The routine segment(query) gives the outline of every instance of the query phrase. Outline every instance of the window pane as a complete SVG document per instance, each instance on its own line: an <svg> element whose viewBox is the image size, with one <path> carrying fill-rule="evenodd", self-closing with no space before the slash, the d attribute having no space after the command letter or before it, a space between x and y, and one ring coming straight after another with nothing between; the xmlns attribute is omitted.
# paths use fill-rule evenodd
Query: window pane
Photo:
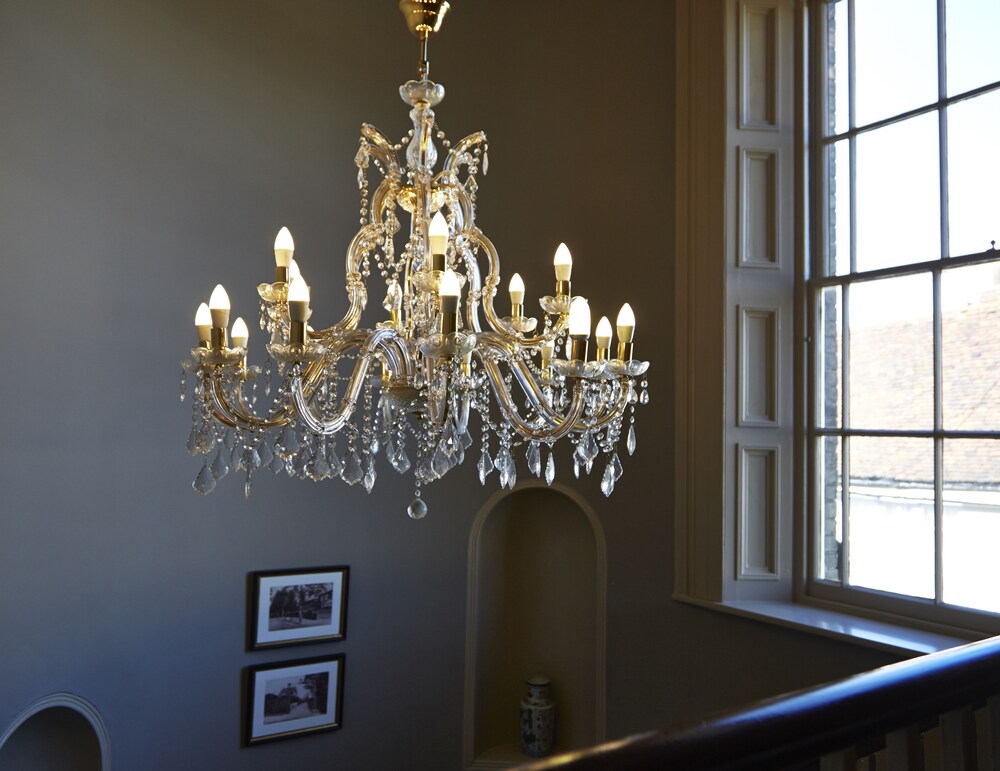
<svg viewBox="0 0 1000 771"><path fill-rule="evenodd" d="M842 553L842 486L841 441L840 437L824 437L820 439L821 463L821 499L820 504L821 520L819 529L820 537L819 564L818 577L824 580L839 582L841 574L840 568Z"/></svg>
<svg viewBox="0 0 1000 771"><path fill-rule="evenodd" d="M1000 430L1000 262L947 270L942 272L942 313L943 425L946 430Z"/></svg>
<svg viewBox="0 0 1000 771"><path fill-rule="evenodd" d="M1000 440L947 440L944 445L943 601L978 609L1000 612L1000 592L997 588L996 553L1000 538Z"/></svg>
<svg viewBox="0 0 1000 771"><path fill-rule="evenodd" d="M842 409L841 390L842 374L841 363L842 339L841 292L838 286L823 290L821 297L821 334L822 338L821 370L819 379L821 411L820 424L825 427L840 427L842 418Z"/></svg>
<svg viewBox="0 0 1000 771"><path fill-rule="evenodd" d="M948 108L949 188L949 232L951 257L981 252L989 248L991 239L1000 242L1000 143L997 138L1000 130L1000 90L957 103Z"/></svg>
<svg viewBox="0 0 1000 771"><path fill-rule="evenodd" d="M857 269L861 271L940 258L940 214L938 116L933 112L858 136L856 181Z"/></svg>
<svg viewBox="0 0 1000 771"><path fill-rule="evenodd" d="M933 425L933 352L932 289L930 273L854 284L850 288L848 304L850 341L849 348L849 425L855 428L882 429L931 429Z"/></svg>
<svg viewBox="0 0 1000 771"><path fill-rule="evenodd" d="M827 247L828 265L824 271L825 275L843 275L850 272L850 155L849 140L842 140L827 146L827 163L829 202L829 235Z"/></svg>
<svg viewBox="0 0 1000 771"><path fill-rule="evenodd" d="M936 0L855 0L856 119L859 126L937 101L937 25Z"/></svg>
<svg viewBox="0 0 1000 771"><path fill-rule="evenodd" d="M848 0L841 0L828 6L828 39L831 43L827 53L828 101L828 134L841 134L849 129L849 65L848 42Z"/></svg>
<svg viewBox="0 0 1000 771"><path fill-rule="evenodd" d="M995 0L946 0L947 56L948 95L958 94L1000 79L1000 59L996 54L996 43L997 31L1000 27L1000 4Z"/></svg>
<svg viewBox="0 0 1000 771"><path fill-rule="evenodd" d="M849 440L850 457L849 522L849 557L848 580L851 585L926 598L934 597L934 534L933 441L925 439L909 439L854 437Z"/></svg>

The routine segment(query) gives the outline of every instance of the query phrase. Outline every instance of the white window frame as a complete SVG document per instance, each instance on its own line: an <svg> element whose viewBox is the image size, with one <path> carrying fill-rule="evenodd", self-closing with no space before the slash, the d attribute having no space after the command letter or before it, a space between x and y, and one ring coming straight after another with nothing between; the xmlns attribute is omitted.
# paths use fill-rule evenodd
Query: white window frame
<svg viewBox="0 0 1000 771"><path fill-rule="evenodd" d="M674 404L674 467L675 566L674 599L904 654L937 651L991 631L950 619L917 619L896 607L856 604L850 596L827 596L811 582L810 551L814 509L806 481L810 422L808 322L812 309L806 287L812 244L809 224L816 221L816 201L808 193L817 150L809 145L810 105L808 98L809 48L821 42L809 15L822 0L675 0L676 84L674 246ZM747 211L746 163L773 159L773 190L759 173L751 186L774 204ZM747 310L753 327L750 343L774 365L765 377L747 371ZM773 227L772 249L746 250L746 234L771 233L761 222ZM766 99L748 112L746 100L760 97L763 76ZM748 61L750 48L763 56ZM759 389L748 398L748 384Z"/></svg>
<svg viewBox="0 0 1000 771"><path fill-rule="evenodd" d="M854 0L815 0L811 6L810 33L814 51L810 62L813 93L826 94L827 7L837 2L846 4L848 29L847 75L849 79L849 129L826 137L828 100L820 98L813 101L811 118L813 187L812 196L812 267L806 288L809 311L809 369L813 376L808 379L807 477L811 493L808 502L809 539L807 593L813 598L851 605L863 611L888 613L908 618L915 623L980 633L1000 634L1000 615L950 606L942 602L943 443L947 439L970 438L1000 440L1000 431L947 431L943 424L941 348L941 272L965 266L1000 260L1000 252L953 256L949 254L948 148L947 107L989 92L1000 90L1000 81L952 96L946 93L945 0L937 0L938 32L937 38L938 100L860 127L855 122ZM822 544L821 442L827 436L850 442L848 437L882 437L925 438L933 441L935 520L935 599L926 600L845 585L843 569L838 582L818 577ZM843 305L849 307L849 287L860 282L906 275L930 275L933 291L934 406L933 429L921 431L822 427L822 395L819 388L823 368L820 298L824 288L841 287ZM938 115L941 233L939 259L867 271L857 271L855 231L855 149L857 137L926 113ZM847 140L849 149L850 223L850 272L837 276L828 247L829 188L827 178L826 148L839 140ZM848 485L843 485L842 501L845 529L849 524L850 499ZM842 398L848 394L849 363L842 350ZM842 348L847 349L847 317L843 317L841 334ZM845 532L843 543L845 563L850 541Z"/></svg>

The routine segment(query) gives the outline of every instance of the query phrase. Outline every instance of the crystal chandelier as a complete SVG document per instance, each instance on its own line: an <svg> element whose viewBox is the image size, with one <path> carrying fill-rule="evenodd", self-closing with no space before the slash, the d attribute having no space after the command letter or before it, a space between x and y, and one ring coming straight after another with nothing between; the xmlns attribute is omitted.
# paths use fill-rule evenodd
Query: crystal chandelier
<svg viewBox="0 0 1000 771"><path fill-rule="evenodd" d="M239 317L228 332L231 303L221 284L195 314L199 345L183 365L181 400L187 395L186 373L194 375L193 424L187 450L205 459L192 487L207 495L230 470L245 471L248 497L253 473L262 468L316 481L336 477L351 485L360 483L370 492L376 480L380 451L394 471L415 474L415 496L407 511L416 520L427 514L420 489L461 463L474 444L470 414L476 412L481 439L477 467L482 484L496 470L502 488L513 488L517 477L515 452L523 452L529 472L551 484L555 476L554 443L565 436L573 446L573 473L589 472L603 452L601 491L610 496L622 472L618 449L622 439L629 455L635 450L634 405L647 403L646 363L633 355L634 315L626 303L617 316L617 350L611 350L612 328L606 316L596 326L596 357L587 359L592 316L586 299L571 294L572 257L563 243L555 253L555 294L539 298L543 322L524 316L524 283L516 272L509 281L510 315L499 317L493 305L501 278L498 250L475 224L478 175L488 172L487 138L479 131L452 145L437 125L433 108L444 99L444 87L428 79L427 45L450 7L441 0L403 0L398 4L420 45L419 77L399 87L414 127L395 145L371 125L363 124L357 155L361 226L348 248L345 283L350 307L340 321L321 331L309 327L311 290L293 258L294 242L287 228L280 229L274 244L275 281L258 285L261 329L269 334L265 367L247 365L248 327ZM387 318L370 329L360 328L373 261L384 284ZM258 409L257 400L275 390L269 410ZM408 235L400 233L402 216L409 219ZM437 140L446 153L439 171ZM379 176L375 185L369 179L373 167Z"/></svg>

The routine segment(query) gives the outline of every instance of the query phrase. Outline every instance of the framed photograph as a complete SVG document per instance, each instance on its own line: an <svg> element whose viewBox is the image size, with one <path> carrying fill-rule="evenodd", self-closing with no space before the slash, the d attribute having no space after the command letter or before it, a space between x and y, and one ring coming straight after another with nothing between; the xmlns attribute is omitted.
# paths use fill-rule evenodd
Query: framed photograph
<svg viewBox="0 0 1000 771"><path fill-rule="evenodd" d="M249 650L256 650L281 646L340 640L344 639L346 634L347 591L349 570L347 566L326 567L254 572L250 576L251 588Z"/></svg>
<svg viewBox="0 0 1000 771"><path fill-rule="evenodd" d="M335 730L341 727L341 721L344 667L344 653L327 656L253 666L247 668L248 696L246 711L245 742L247 746L313 733Z"/></svg>

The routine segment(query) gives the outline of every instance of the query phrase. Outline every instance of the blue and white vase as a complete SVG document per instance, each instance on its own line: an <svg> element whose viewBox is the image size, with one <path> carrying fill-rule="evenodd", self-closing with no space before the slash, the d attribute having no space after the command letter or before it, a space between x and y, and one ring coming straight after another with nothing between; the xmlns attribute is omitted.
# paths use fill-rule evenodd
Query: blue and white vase
<svg viewBox="0 0 1000 771"><path fill-rule="evenodd" d="M520 703L521 744L524 755L531 757L545 757L552 752L554 740L555 708L550 695L550 681L547 677L537 676L527 679L527 695Z"/></svg>

